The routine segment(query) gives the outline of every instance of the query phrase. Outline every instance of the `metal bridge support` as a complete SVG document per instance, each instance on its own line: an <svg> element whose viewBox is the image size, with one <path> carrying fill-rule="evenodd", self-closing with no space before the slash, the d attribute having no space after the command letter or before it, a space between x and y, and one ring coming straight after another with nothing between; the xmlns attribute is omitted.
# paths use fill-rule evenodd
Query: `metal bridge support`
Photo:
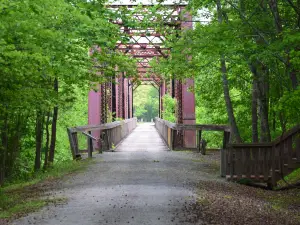
<svg viewBox="0 0 300 225"><path fill-rule="evenodd" d="M176 123L192 125L196 123L195 112L195 96L193 92L194 86L194 79L186 79L183 81L175 80L173 83L172 80L168 86L163 82L160 87L160 102L161 100L160 109L160 114L163 110L163 102L162 97L167 93L176 98L177 102L176 116L177 120ZM190 148L196 148L196 132L191 130L192 131L185 131L177 132L175 140L176 140L175 146L179 147Z"/></svg>
<svg viewBox="0 0 300 225"><path fill-rule="evenodd" d="M183 84L182 85L182 123L185 124L189 124L191 125L196 123L195 112L195 97L194 93L189 89L193 90L194 86L194 80L192 79L186 79L185 83ZM183 146L188 148L192 148L196 146L196 131L185 131L184 133L184 137Z"/></svg>
<svg viewBox="0 0 300 225"><path fill-rule="evenodd" d="M133 117L132 107L133 103L133 96L132 92L133 92L131 80L128 78L124 78L123 73L119 77L115 78L110 82L105 83L97 86L96 91L92 90L89 92L88 105L88 125L96 125L111 122L110 120L115 120L115 118L119 118L128 119Z"/></svg>
<svg viewBox="0 0 300 225"><path fill-rule="evenodd" d="M170 49L164 47L163 35L158 33L155 29L150 27L145 30L138 27L129 27L124 21L115 21L120 27L120 31L132 38L129 43L120 43L116 46L117 50L137 58L137 69L141 80L152 80L159 88L159 114L162 118L163 104L162 97L169 92L171 96L177 98L178 106L176 111L177 117L177 123L188 124L195 124L195 98L193 92L194 81L192 79L178 80L173 80L170 82L162 81L160 77L153 73L147 75L151 75L147 77L143 76L147 73L150 67L150 60L156 57L163 57L167 59ZM130 78L126 78L126 74L122 72L112 81L102 84L98 86L98 92L91 91L89 95L89 125L93 125L97 124L110 122L110 119L119 118L127 119L133 117L133 113L132 109L133 101L132 93L134 84L132 83ZM175 30L179 29L183 30L192 29L192 16L184 11L186 4L178 5L169 5L167 9L161 11L164 16L166 26L170 26ZM196 133L193 131L186 131L184 132L176 132L176 136L177 145L186 148L194 148L196 145ZM111 8L117 8L122 5L111 5ZM138 20L142 19L139 14L134 17ZM130 10L134 5L126 5ZM189 56L183 56L189 60ZM139 38L134 38L136 34ZM98 47L93 50L99 50Z"/></svg>

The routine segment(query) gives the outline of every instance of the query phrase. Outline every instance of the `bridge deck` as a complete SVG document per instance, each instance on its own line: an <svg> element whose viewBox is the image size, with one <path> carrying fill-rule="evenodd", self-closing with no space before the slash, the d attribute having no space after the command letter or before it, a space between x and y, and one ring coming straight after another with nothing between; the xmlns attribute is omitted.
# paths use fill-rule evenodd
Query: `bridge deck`
<svg viewBox="0 0 300 225"><path fill-rule="evenodd" d="M145 123L141 124L138 124L137 128L116 148L116 151L128 152L129 151L147 151L152 152L163 151L167 151L169 150L163 140L160 136L155 128L153 123Z"/></svg>

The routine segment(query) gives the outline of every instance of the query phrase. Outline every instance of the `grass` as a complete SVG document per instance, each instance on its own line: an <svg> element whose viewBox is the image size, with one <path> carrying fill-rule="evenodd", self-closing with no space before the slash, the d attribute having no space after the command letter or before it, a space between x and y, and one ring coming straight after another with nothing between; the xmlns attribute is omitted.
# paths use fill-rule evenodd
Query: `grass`
<svg viewBox="0 0 300 225"><path fill-rule="evenodd" d="M60 178L68 174L76 172L82 171L92 162L89 160L84 160L82 161L69 161L55 164L53 168L51 168L46 171L41 171L36 173L32 176L30 180L18 180L11 183L6 183L4 186L0 188L0 224L2 219L12 219L17 218L39 209L46 205L51 203L55 204L65 202L67 199L59 197L55 198L45 198L45 192L50 191L54 187L55 187L54 183Z"/></svg>
<svg viewBox="0 0 300 225"><path fill-rule="evenodd" d="M286 176L285 177L286 182L290 184L294 184L298 182L300 182L300 168L293 171L293 172ZM282 180L278 182L278 186L279 188L287 186L287 184Z"/></svg>

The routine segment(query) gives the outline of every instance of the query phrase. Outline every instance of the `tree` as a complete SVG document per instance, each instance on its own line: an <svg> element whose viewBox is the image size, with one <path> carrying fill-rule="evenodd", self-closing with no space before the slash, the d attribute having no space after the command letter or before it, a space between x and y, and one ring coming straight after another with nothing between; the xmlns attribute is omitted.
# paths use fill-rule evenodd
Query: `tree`
<svg viewBox="0 0 300 225"><path fill-rule="evenodd" d="M1 163L0 161L0 185L5 178L11 176L13 168L16 168L16 163L26 149L35 149L35 170L39 170L41 166L41 160L43 145L50 145L49 155L43 167L47 167L48 162L53 162L55 157L56 136L57 122L59 117L58 109L70 104L76 100L75 87L82 87L97 82L104 82L120 71L126 71L128 75L134 75L135 61L127 56L113 51L120 34L119 27L110 22L108 17L113 14L104 7L104 1L66 0L43 1L34 0L26 1L13 1L5 0L0 3L0 72L1 76L0 89L0 133L1 137L0 146ZM51 137L46 136L47 142L44 141L44 133L45 119L49 114L47 131L51 127ZM88 53L92 46L98 46L102 51L95 51L92 57ZM100 71L105 76L99 76ZM53 121L50 127L49 121ZM31 140L35 137L35 143ZM117 66L119 71L115 71Z"/></svg>

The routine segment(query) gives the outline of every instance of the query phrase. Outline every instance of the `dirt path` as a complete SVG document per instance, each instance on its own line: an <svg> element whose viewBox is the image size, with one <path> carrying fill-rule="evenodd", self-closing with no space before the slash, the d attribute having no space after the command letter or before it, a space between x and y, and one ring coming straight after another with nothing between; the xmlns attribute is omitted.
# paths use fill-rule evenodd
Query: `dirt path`
<svg viewBox="0 0 300 225"><path fill-rule="evenodd" d="M266 199L264 190L263 196L259 195L261 190L227 182L218 177L218 153L211 153L207 156L188 152L182 152L168 151L153 131L153 127L139 126L136 131L145 133L144 142L149 143L145 146L130 148L130 143L139 145L142 139L136 138L134 133L113 152L107 152L101 155L95 155L94 163L92 163L87 171L64 179L52 195L69 198L66 204L47 207L40 211L29 215L13 222L13 224L20 225L38 224L43 225L56 225L60 224L69 225L73 224L88 225L98 224L121 225L129 224L140 225L161 225L176 224L180 225L201 224L298 224L290 218L290 211L276 210Z"/></svg>

